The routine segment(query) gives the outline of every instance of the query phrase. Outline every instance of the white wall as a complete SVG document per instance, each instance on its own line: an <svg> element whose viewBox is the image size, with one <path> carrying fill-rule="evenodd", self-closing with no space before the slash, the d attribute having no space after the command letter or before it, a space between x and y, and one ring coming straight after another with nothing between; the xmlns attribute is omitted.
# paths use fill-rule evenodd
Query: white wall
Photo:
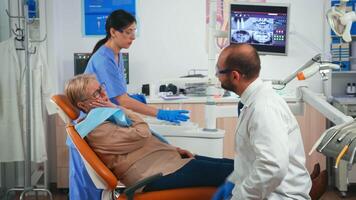
<svg viewBox="0 0 356 200"><path fill-rule="evenodd" d="M137 0L137 11L139 23L139 35L129 51L130 55L130 80L129 91L139 91L141 84L167 78L174 78L186 74L189 69L194 68L207 69L207 57L205 47L205 0ZM324 42L324 31L323 26L325 20L323 16L324 0L300 0L296 1L280 0L271 0L267 2L291 3L290 31L294 33L289 36L289 49L288 56L262 56L262 78L284 78L312 57L323 50ZM62 91L64 82L73 75L73 52L90 52L100 37L83 37L82 32L82 9L81 1L61 0L63 1L48 1L48 7L49 11L48 22L50 49L50 62L54 69L55 75L58 79L58 90ZM316 76L306 82L315 91L321 92L321 83L319 77ZM293 81L289 87L294 87L297 83ZM310 41L314 45L309 45Z"/></svg>
<svg viewBox="0 0 356 200"><path fill-rule="evenodd" d="M135 90L136 86L159 79L170 77L174 78L178 76L185 75L190 68L206 68L207 64L207 57L204 46L205 38L205 0L194 1L186 0L172 1L174 0L156 0L144 1L142 0L137 2L137 9L139 24L139 35L134 43L129 50L130 56L130 81L129 90ZM62 1L51 1L48 5L52 11L48 21L52 24L48 24L50 34L48 39L53 46L50 50L53 57L50 61L57 71L59 90L63 90L63 83L73 75L73 52L91 52L94 45L101 37L84 37L82 34L82 20L81 1L76 1L64 0Z"/></svg>

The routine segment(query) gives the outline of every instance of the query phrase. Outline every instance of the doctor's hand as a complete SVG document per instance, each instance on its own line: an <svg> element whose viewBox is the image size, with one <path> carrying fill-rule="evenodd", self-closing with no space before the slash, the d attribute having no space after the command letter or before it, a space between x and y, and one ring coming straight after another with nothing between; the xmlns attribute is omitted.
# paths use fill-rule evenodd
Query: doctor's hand
<svg viewBox="0 0 356 200"><path fill-rule="evenodd" d="M235 184L231 182L227 181L224 184L218 188L218 190L217 190L212 198L212 200L227 200L231 198L232 194L232 189L234 188Z"/></svg>
<svg viewBox="0 0 356 200"><path fill-rule="evenodd" d="M159 109L157 115L157 119L163 120L175 123L180 123L180 121L187 121L189 118L189 116L185 115L189 113L189 111L185 110L165 110Z"/></svg>

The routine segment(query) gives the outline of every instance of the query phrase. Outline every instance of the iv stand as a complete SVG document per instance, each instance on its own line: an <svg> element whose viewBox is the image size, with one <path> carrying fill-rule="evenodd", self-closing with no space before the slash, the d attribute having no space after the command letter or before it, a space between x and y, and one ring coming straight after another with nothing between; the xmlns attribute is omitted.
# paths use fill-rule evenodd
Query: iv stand
<svg viewBox="0 0 356 200"><path fill-rule="evenodd" d="M30 93L31 85L31 77L30 62L29 58L30 54L35 52L30 52L28 48L29 46L29 41L28 23L29 19L28 12L28 7L25 2L22 2L23 6L23 16L19 16L15 17L24 19L24 36L25 58L26 80L26 114L27 122L26 120L25 138L26 142L25 149L25 156L24 169L25 167L24 176L24 188L13 188L9 189L6 193L6 200L7 200L10 192L15 191L22 191L20 196L20 200L22 200L27 193L32 191L36 192L36 200L37 198L37 191L45 192L49 195L49 199L52 200L53 198L51 193L48 189L44 188L33 188L31 181L31 106L30 108L31 102L31 97Z"/></svg>

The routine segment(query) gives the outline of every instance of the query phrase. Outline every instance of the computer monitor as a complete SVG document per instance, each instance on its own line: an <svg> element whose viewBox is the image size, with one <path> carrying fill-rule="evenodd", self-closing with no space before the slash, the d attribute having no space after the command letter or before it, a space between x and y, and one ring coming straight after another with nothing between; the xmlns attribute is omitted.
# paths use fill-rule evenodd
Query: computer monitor
<svg viewBox="0 0 356 200"><path fill-rule="evenodd" d="M74 75L76 75L84 73L85 70L88 62L90 58L91 53L74 53ZM122 56L124 64L124 71L126 79L127 84L129 84L129 54L127 53L122 53Z"/></svg>
<svg viewBox="0 0 356 200"><path fill-rule="evenodd" d="M230 8L230 29L229 33L230 43L248 43L254 46L260 54L287 55L288 33L289 4L256 3L231 3Z"/></svg>

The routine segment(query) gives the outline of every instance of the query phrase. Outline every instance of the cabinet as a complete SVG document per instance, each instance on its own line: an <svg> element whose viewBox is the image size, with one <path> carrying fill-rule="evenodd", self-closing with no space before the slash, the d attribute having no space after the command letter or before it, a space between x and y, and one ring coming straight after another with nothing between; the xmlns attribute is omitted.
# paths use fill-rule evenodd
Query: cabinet
<svg viewBox="0 0 356 200"><path fill-rule="evenodd" d="M322 170L326 169L326 160L325 156L317 152L315 152L309 156L308 154L314 144L326 129L326 118L319 112L311 106L305 103L304 104L304 110L303 115L296 115L296 118L300 127L304 148L306 160L306 166L310 174L313 170L313 168L316 163L320 163L321 169Z"/></svg>
<svg viewBox="0 0 356 200"><path fill-rule="evenodd" d="M331 73L330 82L329 81L330 86L328 88L331 90L327 92L329 92L330 96L335 97L345 97L346 95L346 88L348 83L356 83L356 71L345 71L335 72L335 71Z"/></svg>
<svg viewBox="0 0 356 200"><path fill-rule="evenodd" d="M66 143L66 138L67 136L64 123L58 114L56 114L55 118L56 130L55 128L56 134L56 147L57 153L56 151L57 163L56 169L57 179L57 188L68 188L69 174L69 151L68 146L64 143Z"/></svg>
<svg viewBox="0 0 356 200"><path fill-rule="evenodd" d="M189 110L190 112L190 121L197 123L201 128L205 127L205 104L203 103L159 103L155 104L149 104L151 105L158 108L165 109L182 109ZM235 117L228 117L224 118L219 118L217 121L217 128L220 129L225 130L223 154L225 158L233 158L234 154L234 135L237 125L237 118ZM217 106L226 105L236 105L237 107L237 103L217 103Z"/></svg>
<svg viewBox="0 0 356 200"><path fill-rule="evenodd" d="M326 120L320 113L308 105L304 105L304 114L296 117L301 129L306 155L306 163L307 169L311 172L315 163L320 162L322 169L325 169L325 157L318 153L314 153L310 156L307 155L312 146L324 131L326 126ZM68 188L69 164L69 155L68 148L65 143L66 137L65 125L58 115L56 117L56 130L57 168L57 188ZM200 127L205 127L204 117L205 119L205 104L201 102L199 103L152 103L149 105L163 109L186 109L191 111L191 121L198 123ZM217 127L226 131L224 138L224 147L223 151L224 157L233 158L234 154L234 135L237 125L237 117L232 117L230 118L222 118L217 120ZM237 103L227 103L218 103L218 105L237 105Z"/></svg>

